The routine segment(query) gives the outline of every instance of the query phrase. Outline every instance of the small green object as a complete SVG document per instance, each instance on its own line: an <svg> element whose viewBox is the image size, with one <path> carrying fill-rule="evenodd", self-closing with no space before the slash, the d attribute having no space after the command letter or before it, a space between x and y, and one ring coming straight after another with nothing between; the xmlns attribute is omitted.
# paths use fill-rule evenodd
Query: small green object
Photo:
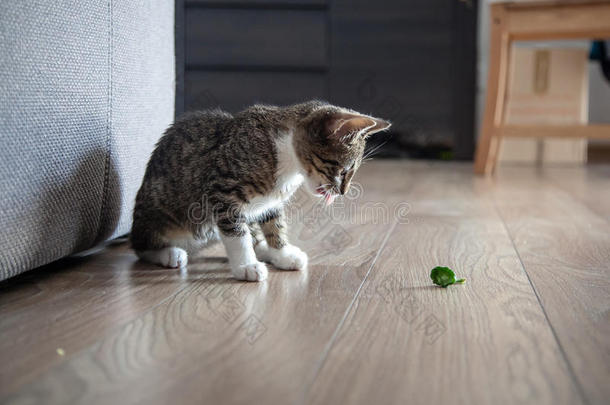
<svg viewBox="0 0 610 405"><path fill-rule="evenodd" d="M464 278L456 280L454 272L450 268L438 266L431 270L430 276L434 284L438 285L444 288L450 285L457 283L461 284L466 281Z"/></svg>

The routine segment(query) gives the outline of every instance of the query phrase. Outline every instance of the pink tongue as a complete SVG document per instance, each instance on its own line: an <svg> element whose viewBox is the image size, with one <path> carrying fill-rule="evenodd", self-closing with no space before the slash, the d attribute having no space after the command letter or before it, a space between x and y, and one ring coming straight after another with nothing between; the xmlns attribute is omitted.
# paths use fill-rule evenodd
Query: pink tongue
<svg viewBox="0 0 610 405"><path fill-rule="evenodd" d="M327 205L331 205L333 203L336 196L333 194L326 194L325 199L326 206Z"/></svg>

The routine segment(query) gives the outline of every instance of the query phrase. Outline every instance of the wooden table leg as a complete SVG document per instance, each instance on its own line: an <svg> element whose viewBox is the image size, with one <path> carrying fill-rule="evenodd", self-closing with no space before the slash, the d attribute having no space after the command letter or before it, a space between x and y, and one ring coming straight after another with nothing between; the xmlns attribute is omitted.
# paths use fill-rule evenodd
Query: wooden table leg
<svg viewBox="0 0 610 405"><path fill-rule="evenodd" d="M503 37L501 63L497 100L494 118L494 126L492 130L492 141L490 147L487 169L489 173L493 173L497 165L501 146L503 140L502 133L496 129L505 126L507 91L508 92L511 61L513 50L512 42L507 35Z"/></svg>
<svg viewBox="0 0 610 405"><path fill-rule="evenodd" d="M504 103L508 77L509 59L511 41L505 29L506 23L506 13L503 5L494 4L489 7L491 12L490 31L490 45L488 75L485 111L481 130L476 151L474 169L476 174L484 174L493 172L497 158L500 140L496 128L503 124Z"/></svg>

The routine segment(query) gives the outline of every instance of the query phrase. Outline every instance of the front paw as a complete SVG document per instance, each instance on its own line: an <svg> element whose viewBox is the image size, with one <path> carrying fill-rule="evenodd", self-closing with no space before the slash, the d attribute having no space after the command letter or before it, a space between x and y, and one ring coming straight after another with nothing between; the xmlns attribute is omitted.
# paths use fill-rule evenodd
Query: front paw
<svg viewBox="0 0 610 405"><path fill-rule="evenodd" d="M256 262L248 264L235 266L232 270L233 275L237 280L256 281L262 281L266 279L268 275L268 271L266 265L261 262Z"/></svg>
<svg viewBox="0 0 610 405"><path fill-rule="evenodd" d="M284 270L299 270L303 269L307 266L308 258L305 252L293 245L287 245L280 249L270 248L264 241L255 248L257 259L269 262L276 268Z"/></svg>

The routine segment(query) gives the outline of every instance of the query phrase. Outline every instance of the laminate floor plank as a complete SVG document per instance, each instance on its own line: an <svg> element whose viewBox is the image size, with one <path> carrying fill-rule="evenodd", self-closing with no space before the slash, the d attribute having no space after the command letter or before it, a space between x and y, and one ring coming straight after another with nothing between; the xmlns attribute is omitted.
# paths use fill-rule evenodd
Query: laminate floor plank
<svg viewBox="0 0 610 405"><path fill-rule="evenodd" d="M498 182L501 186L493 189L493 197L504 220L560 344L588 403L595 404L607 403L610 393L610 269L610 222L594 208L600 205L588 205L569 191L564 190L551 183L542 175L532 175L531 171L515 168L503 170L498 174ZM600 188L600 196L610 187L610 177L595 179L594 187ZM593 189L587 185L580 189L587 200L592 201Z"/></svg>
<svg viewBox="0 0 610 405"><path fill-rule="evenodd" d="M190 259L187 270L169 270L139 262L125 243L82 258L72 258L0 283L0 404L183 404L438 403L473 404L500 403L571 404L608 402L610 374L610 224L607 205L610 165L570 169L501 168L495 178L474 177L469 164L392 161L371 161L359 169L352 192L328 208L299 192L289 206L290 239L309 254L310 264L306 272L271 271L266 283L243 283L231 279L223 246L217 245ZM431 285L428 272L436 265L449 265L468 282L443 289Z"/></svg>
<svg viewBox="0 0 610 405"><path fill-rule="evenodd" d="M367 238L353 246L357 249L352 260L333 261L334 256L326 256L320 266L314 261L307 272L272 272L266 283L240 283L230 279L224 263L218 271L202 270L199 282L194 282L168 300L26 386L7 402L18 403L34 396L34 402L57 404L74 402L90 404L116 402L126 404L143 402L166 404L180 392L181 403L200 403L204 394L213 403L245 403L256 397L262 403L288 400L299 387L301 378L308 375L312 367L311 362L329 337L351 299L360 274L364 274L380 243ZM77 380L79 389L71 392L63 387L74 387ZM197 265L189 268L190 273L197 272ZM375 239L380 232L368 232Z"/></svg>
<svg viewBox="0 0 610 405"><path fill-rule="evenodd" d="M137 258L123 245L108 248L104 251L90 257L68 259L5 282L0 287L0 362L0 398L29 381L63 360L56 350L69 354L76 353L97 341L108 332L129 322L187 285L190 279L145 263L137 262Z"/></svg>
<svg viewBox="0 0 610 405"><path fill-rule="evenodd" d="M610 221L610 165L591 165L582 167L552 167L543 169L542 174L545 178L550 178L553 184L572 195L578 200L582 202L593 211Z"/></svg>
<svg viewBox="0 0 610 405"><path fill-rule="evenodd" d="M269 279L262 283L244 283L231 280L226 260L206 261L193 260L184 274L186 287L135 319L49 370L6 398L7 403L35 402L56 403L168 403L178 396L181 403L199 403L203 400L213 403L284 403L296 400L305 381L313 376L319 356L345 312L393 225L375 211L367 211L366 203L380 199L375 187L364 184L355 197L357 202L344 201L344 216L298 195L295 204L301 207L290 212L292 220L291 239L310 254L310 267L304 272L271 271ZM406 177L392 182L406 189L415 179ZM219 244L211 257L221 258L226 255Z"/></svg>
<svg viewBox="0 0 610 405"><path fill-rule="evenodd" d="M468 165L434 165L427 174L419 177L416 185L407 198L412 207L409 223L398 225L367 279L319 372L302 402L307 403L393 404L398 403L421 404L478 404L501 403L572 404L582 402L560 350L502 222L491 201L478 197L487 187L488 179L473 178ZM467 283L443 289L431 285L429 271L438 264L448 266L467 279Z"/></svg>

